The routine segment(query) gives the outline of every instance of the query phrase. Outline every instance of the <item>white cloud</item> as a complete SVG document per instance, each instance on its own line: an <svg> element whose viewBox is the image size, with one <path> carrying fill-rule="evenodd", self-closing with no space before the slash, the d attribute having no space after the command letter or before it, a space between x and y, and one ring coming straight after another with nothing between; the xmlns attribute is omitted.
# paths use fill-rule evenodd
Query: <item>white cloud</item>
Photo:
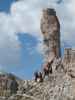
<svg viewBox="0 0 75 100"><path fill-rule="evenodd" d="M10 65L9 61L16 64L20 61L17 59L20 59L20 54L19 50L20 50L19 42L18 38L17 33L28 33L34 36L38 39L42 39L40 28L40 21L42 9L48 7L54 7L56 9L57 15L60 21L61 25L61 35L62 40L64 40L71 45L72 43L73 47L75 43L74 39L75 35L74 31L75 33L75 27L74 29L75 23L75 1L73 0L63 0L63 2L59 4L61 5L55 4L57 3L55 2L59 0L44 0L46 1L40 0L19 0L19 1L12 4L10 10L10 14L7 14L3 12L0 13L0 55L1 53L0 59L0 63L4 64L3 63L3 59L6 66L6 63L9 63ZM5 60L5 58L7 58L8 56L8 60ZM12 59L16 58L15 59L15 60ZM2 56L2 60L1 58Z"/></svg>

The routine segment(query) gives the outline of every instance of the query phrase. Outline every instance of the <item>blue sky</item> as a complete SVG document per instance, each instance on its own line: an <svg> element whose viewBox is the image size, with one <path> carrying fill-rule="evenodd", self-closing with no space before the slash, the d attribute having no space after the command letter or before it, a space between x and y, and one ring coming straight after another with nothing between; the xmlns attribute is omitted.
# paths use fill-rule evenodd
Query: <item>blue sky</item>
<svg viewBox="0 0 75 100"><path fill-rule="evenodd" d="M18 76L24 79L31 79L33 75L33 72L40 69L40 67L42 63L42 59L43 57L37 52L35 48L37 44L38 41L35 37L31 36L32 35L18 33L18 39L20 43L21 47L20 50L20 63L19 61L20 65L21 66L16 66L14 63L12 66L12 64L9 66L7 66L3 68L2 69L8 72L13 73ZM15 0L0 0L0 10L1 12L10 13L10 7L13 2L15 2Z"/></svg>
<svg viewBox="0 0 75 100"><path fill-rule="evenodd" d="M43 8L49 7L53 7L56 9L58 17L60 21L61 27L61 42L62 48L61 50L63 55L64 51L64 48L67 47L74 47L75 42L74 36L75 38L74 30L75 32L74 24L75 24L74 11L74 6L75 2L72 0L50 0L46 1L40 0L41 1L36 0L36 3L35 0L20 0L17 2L14 1L16 0L0 0L0 37L0 69L8 72L13 73L18 76L24 79L31 79L33 75L33 72L40 69L42 64L43 64L43 57L40 50L38 52L38 46L41 40L41 36L39 28L40 22L40 13ZM73 23L73 25L70 24ZM73 6L73 10L72 8ZM64 13L63 11L64 9Z"/></svg>
<svg viewBox="0 0 75 100"><path fill-rule="evenodd" d="M12 1L13 2L16 0L0 0L0 11L10 12L9 11Z"/></svg>

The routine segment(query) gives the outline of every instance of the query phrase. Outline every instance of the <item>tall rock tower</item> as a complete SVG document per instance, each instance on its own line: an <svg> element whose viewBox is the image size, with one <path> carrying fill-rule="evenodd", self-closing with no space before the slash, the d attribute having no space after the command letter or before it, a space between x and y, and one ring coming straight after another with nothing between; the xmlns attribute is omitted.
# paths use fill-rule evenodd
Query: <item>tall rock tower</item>
<svg viewBox="0 0 75 100"><path fill-rule="evenodd" d="M41 31L43 35L43 41L44 45L46 48L46 49L45 53L46 57L50 58L51 57L60 57L61 56L60 45L60 24L58 19L56 15L56 11L54 9L48 8L43 10L43 15L41 19Z"/></svg>

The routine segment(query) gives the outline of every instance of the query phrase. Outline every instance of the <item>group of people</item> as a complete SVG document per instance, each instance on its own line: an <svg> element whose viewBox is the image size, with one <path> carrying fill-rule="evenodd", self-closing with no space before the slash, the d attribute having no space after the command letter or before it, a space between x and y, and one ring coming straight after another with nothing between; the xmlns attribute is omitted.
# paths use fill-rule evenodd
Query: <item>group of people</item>
<svg viewBox="0 0 75 100"><path fill-rule="evenodd" d="M43 81L45 77L45 76L49 76L49 74L52 74L52 68L53 60L51 60L51 61L46 63L45 65L44 63L43 70L44 71L40 72L36 71L34 74L35 78L36 83L38 81L39 82L43 82Z"/></svg>
<svg viewBox="0 0 75 100"><path fill-rule="evenodd" d="M44 64L42 72L38 72L38 71L34 73L35 79L35 81L43 82L43 81L46 75L47 76L49 77L50 74L52 74L54 69L58 71L60 70L60 73L62 71L66 73L66 70L63 65L63 60L60 58L52 58L52 59ZM52 67L54 63L55 68L53 69Z"/></svg>

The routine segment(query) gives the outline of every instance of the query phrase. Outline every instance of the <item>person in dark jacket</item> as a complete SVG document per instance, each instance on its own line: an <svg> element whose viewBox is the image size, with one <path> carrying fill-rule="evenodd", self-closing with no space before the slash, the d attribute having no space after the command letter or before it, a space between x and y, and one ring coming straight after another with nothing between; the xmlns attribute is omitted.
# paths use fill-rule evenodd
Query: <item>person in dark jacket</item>
<svg viewBox="0 0 75 100"><path fill-rule="evenodd" d="M34 79L36 83L39 76L38 75L38 71L37 71L35 72L34 73Z"/></svg>
<svg viewBox="0 0 75 100"><path fill-rule="evenodd" d="M38 73L37 71L34 73L35 79L34 78L35 82L39 81L37 82L43 82L43 77L41 72Z"/></svg>
<svg viewBox="0 0 75 100"><path fill-rule="evenodd" d="M42 72L39 72L39 82L43 82L43 79Z"/></svg>

